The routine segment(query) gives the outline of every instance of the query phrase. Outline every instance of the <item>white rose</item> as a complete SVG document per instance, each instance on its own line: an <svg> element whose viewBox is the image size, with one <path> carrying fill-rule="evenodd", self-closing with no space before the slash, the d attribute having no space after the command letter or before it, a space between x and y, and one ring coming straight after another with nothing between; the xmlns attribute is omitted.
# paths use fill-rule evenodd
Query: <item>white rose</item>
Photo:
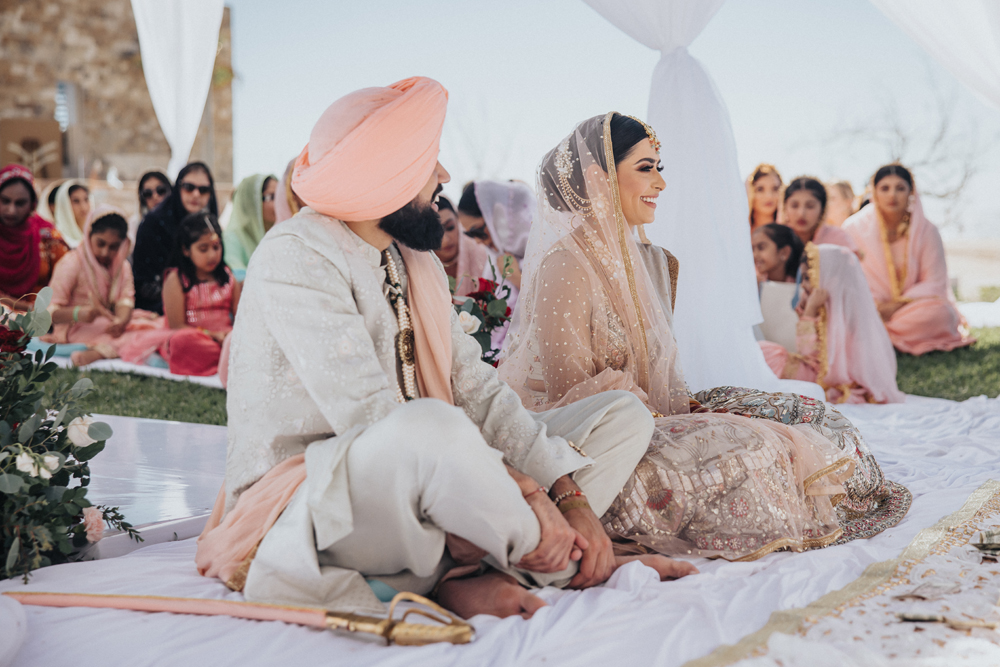
<svg viewBox="0 0 1000 667"><path fill-rule="evenodd" d="M75 419L70 422L67 428L67 436L74 446L81 447L86 447L97 441L90 437L88 432L90 425L94 423L93 417L89 416L83 416Z"/></svg>
<svg viewBox="0 0 1000 667"><path fill-rule="evenodd" d="M36 467L39 476L43 479L49 479L52 477L52 473L48 469L44 467L38 468Z"/></svg>
<svg viewBox="0 0 1000 667"><path fill-rule="evenodd" d="M15 464L18 471L25 473L33 477L37 477L39 473L38 468L34 461L33 457L28 452L23 452L15 457Z"/></svg>
<svg viewBox="0 0 1000 667"><path fill-rule="evenodd" d="M50 454L43 456L43 464L49 471L54 472L59 469L59 457L55 455Z"/></svg>
<svg viewBox="0 0 1000 667"><path fill-rule="evenodd" d="M468 312L463 311L459 313L458 318L460 324L464 332L471 335L477 332L480 328L481 322L477 317Z"/></svg>

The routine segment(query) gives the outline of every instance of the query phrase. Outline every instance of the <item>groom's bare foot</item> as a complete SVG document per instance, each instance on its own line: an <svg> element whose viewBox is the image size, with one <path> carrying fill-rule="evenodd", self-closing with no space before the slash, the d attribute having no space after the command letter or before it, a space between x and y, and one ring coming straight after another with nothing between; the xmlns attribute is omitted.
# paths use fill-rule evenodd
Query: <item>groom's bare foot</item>
<svg viewBox="0 0 1000 667"><path fill-rule="evenodd" d="M536 611L547 604L521 586L510 575L495 571L480 576L464 579L449 580L441 585L437 597L440 604L463 618L467 619L479 614L486 614L503 618L514 615L519 615L526 619L530 618Z"/></svg>
<svg viewBox="0 0 1000 667"><path fill-rule="evenodd" d="M692 574L698 574L697 568L688 562L675 560L659 554L641 554L643 555L615 556L616 568L637 560L657 571L661 581L680 578Z"/></svg>
<svg viewBox="0 0 1000 667"><path fill-rule="evenodd" d="M99 352L95 350L86 350L82 351L74 351L71 355L71 363L77 367L82 367L103 359L103 355Z"/></svg>

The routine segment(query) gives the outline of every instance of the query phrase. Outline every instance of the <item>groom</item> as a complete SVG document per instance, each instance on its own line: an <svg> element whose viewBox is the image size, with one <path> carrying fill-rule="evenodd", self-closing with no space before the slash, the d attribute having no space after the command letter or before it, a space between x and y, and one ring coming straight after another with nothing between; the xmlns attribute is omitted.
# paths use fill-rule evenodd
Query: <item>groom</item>
<svg viewBox="0 0 1000 667"><path fill-rule="evenodd" d="M444 233L433 202L450 175L436 160L448 93L434 80L416 77L386 87L358 90L333 103L321 116L295 166L291 187L309 206L265 236L250 263L233 336L228 391L229 437L225 493L199 543L198 566L203 574L220 577L251 600L363 611L382 610L372 589L436 592L441 603L460 614L530 615L544 603L520 585L588 587L605 581L616 567L611 545L598 519L624 485L648 446L654 425L648 410L629 392L609 392L548 413L532 414L480 357L480 344L462 332L452 307L444 271L433 253Z"/></svg>

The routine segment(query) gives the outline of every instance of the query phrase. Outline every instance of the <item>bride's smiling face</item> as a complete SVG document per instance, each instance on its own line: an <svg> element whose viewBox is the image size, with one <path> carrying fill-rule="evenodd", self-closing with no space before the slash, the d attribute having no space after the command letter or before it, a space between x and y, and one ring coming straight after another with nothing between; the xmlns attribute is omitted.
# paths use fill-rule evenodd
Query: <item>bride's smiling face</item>
<svg viewBox="0 0 1000 667"><path fill-rule="evenodd" d="M657 198L665 187L665 182L660 173L662 169L659 155L653 148L649 139L642 139L616 166L622 209L626 222L631 226L649 224L654 221Z"/></svg>

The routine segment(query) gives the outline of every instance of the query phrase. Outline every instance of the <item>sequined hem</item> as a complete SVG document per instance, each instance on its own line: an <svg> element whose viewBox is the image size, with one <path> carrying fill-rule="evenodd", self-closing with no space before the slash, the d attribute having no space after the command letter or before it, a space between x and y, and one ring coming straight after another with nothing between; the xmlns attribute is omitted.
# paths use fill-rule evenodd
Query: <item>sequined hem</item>
<svg viewBox="0 0 1000 667"><path fill-rule="evenodd" d="M776 551L786 549L794 551L804 551L808 549L821 548L834 544L843 534L842 529L838 529L828 535L818 538L805 538L798 540L791 538L782 538L766 545L751 553L733 560L733 562L747 562L756 560Z"/></svg>
<svg viewBox="0 0 1000 667"><path fill-rule="evenodd" d="M876 508L859 517L853 517L841 516L840 522L844 535L833 544L843 544L858 539L868 539L898 524L906 515L912 503L912 494L906 487L891 481L885 481L889 491L883 498L879 500Z"/></svg>

